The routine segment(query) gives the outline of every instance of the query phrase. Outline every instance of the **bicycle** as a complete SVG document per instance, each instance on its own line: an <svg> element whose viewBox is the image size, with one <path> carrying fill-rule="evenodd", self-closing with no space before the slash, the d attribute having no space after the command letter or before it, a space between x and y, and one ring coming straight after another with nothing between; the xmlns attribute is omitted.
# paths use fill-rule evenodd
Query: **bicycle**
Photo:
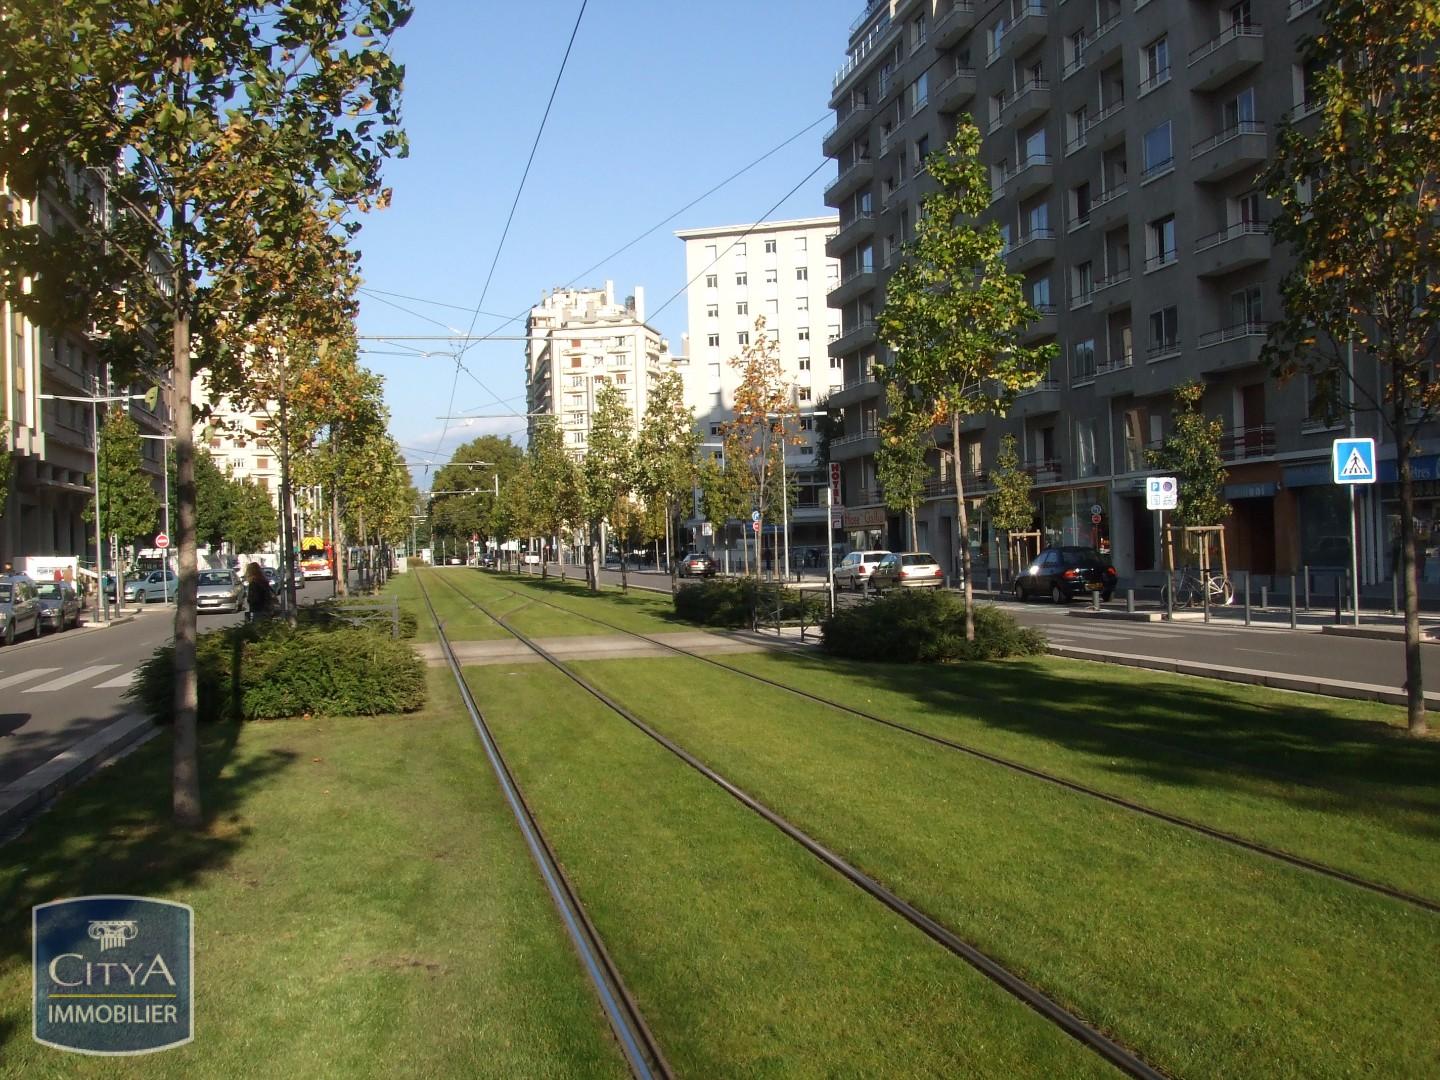
<svg viewBox="0 0 1440 1080"><path fill-rule="evenodd" d="M1174 604L1170 604L1168 599L1172 585L1169 580L1161 587L1161 602L1167 606L1191 608L1204 605L1207 590L1210 606L1227 606L1234 602L1235 594L1234 587L1227 575L1209 573L1196 568L1187 567L1178 571L1178 577L1174 582Z"/></svg>

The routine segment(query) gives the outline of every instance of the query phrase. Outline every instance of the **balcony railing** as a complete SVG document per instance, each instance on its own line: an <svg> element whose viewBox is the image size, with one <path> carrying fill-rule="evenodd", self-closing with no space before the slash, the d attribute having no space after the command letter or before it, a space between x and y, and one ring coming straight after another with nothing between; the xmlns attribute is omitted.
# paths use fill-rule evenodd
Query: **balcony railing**
<svg viewBox="0 0 1440 1080"><path fill-rule="evenodd" d="M869 428L858 432L840 436L831 440L831 446L838 446L848 445L860 442L866 439L878 437L878 428Z"/></svg>
<svg viewBox="0 0 1440 1080"><path fill-rule="evenodd" d="M1193 66L1230 42L1245 37L1259 38L1263 36L1261 26L1242 22L1238 22L1233 24L1210 41L1192 50L1189 55L1188 65Z"/></svg>
<svg viewBox="0 0 1440 1080"><path fill-rule="evenodd" d="M1087 143L1086 133L1083 131L1065 143L1064 152L1067 157L1077 152L1085 147Z"/></svg>
<svg viewBox="0 0 1440 1080"><path fill-rule="evenodd" d="M1206 348L1243 338L1267 336L1269 326L1263 322L1252 320L1247 321L1210 331L1200 336L1197 343L1198 348Z"/></svg>
<svg viewBox="0 0 1440 1080"><path fill-rule="evenodd" d="M1096 375L1103 375L1131 368L1133 364L1133 350L1122 350L1118 356L1108 357L1096 365Z"/></svg>
<svg viewBox="0 0 1440 1080"><path fill-rule="evenodd" d="M1242 221L1228 226L1197 241L1195 250L1198 254L1220 245L1230 240L1246 235L1263 235L1268 232L1268 226L1265 222L1251 221Z"/></svg>
<svg viewBox="0 0 1440 1080"><path fill-rule="evenodd" d="M1318 6L1321 0L1290 0L1288 15L1288 19L1293 19L1314 7Z"/></svg>
<svg viewBox="0 0 1440 1080"><path fill-rule="evenodd" d="M1153 362L1180 354L1182 350L1180 341L1178 337L1151 343L1146 349L1147 362Z"/></svg>
<svg viewBox="0 0 1440 1080"><path fill-rule="evenodd" d="M1147 183L1174 170L1175 163L1173 155L1154 163L1143 170L1141 174L1141 184Z"/></svg>
<svg viewBox="0 0 1440 1080"><path fill-rule="evenodd" d="M1155 271L1178 261L1178 254L1176 248L1156 254L1146 259L1146 273Z"/></svg>
<svg viewBox="0 0 1440 1080"><path fill-rule="evenodd" d="M1025 463L1022 467L1024 471L1028 473L1037 481L1059 480L1061 476L1061 462L1056 459L1044 459L1038 461Z"/></svg>
<svg viewBox="0 0 1440 1080"><path fill-rule="evenodd" d="M1118 270L1109 276L1101 278L1095 281L1093 291L1097 293L1130 281L1132 272L1128 269Z"/></svg>
<svg viewBox="0 0 1440 1080"><path fill-rule="evenodd" d="M1107 105L1094 115L1087 124L1087 130L1096 126L1123 110L1125 103L1123 98Z"/></svg>
<svg viewBox="0 0 1440 1080"><path fill-rule="evenodd" d="M1271 456L1275 451L1275 429L1273 424L1263 424L1248 427L1227 429L1223 434L1220 443L1220 450L1223 460L1232 461Z"/></svg>
<svg viewBox="0 0 1440 1080"><path fill-rule="evenodd" d="M1239 122L1206 139L1196 143L1192 148L1192 158L1198 158L1222 145L1245 135L1265 135L1265 123L1251 120Z"/></svg>
<svg viewBox="0 0 1440 1080"><path fill-rule="evenodd" d="M832 82L832 91L836 89L866 61L892 29L897 29L888 13L881 16L874 27L851 52L846 62L836 73ZM855 25L860 26L870 16L870 12L882 4L885 0L877 0Z"/></svg>
<svg viewBox="0 0 1440 1080"><path fill-rule="evenodd" d="M1047 378L1039 381L1033 385L1019 391L1017 395L1021 397L1032 394L1048 391L1057 391L1061 388L1058 380L1051 378Z"/></svg>
<svg viewBox="0 0 1440 1080"><path fill-rule="evenodd" d="M1312 99L1308 99L1294 106L1289 112L1289 117L1292 122L1297 122L1321 110L1324 105L1324 100L1321 96Z"/></svg>
<svg viewBox="0 0 1440 1080"><path fill-rule="evenodd" d="M1137 94L1142 97L1172 80L1172 69L1167 66L1139 84Z"/></svg>
<svg viewBox="0 0 1440 1080"><path fill-rule="evenodd" d="M1124 195L1127 190L1127 185L1124 181L1098 193L1092 198L1091 209L1092 214L1097 209Z"/></svg>

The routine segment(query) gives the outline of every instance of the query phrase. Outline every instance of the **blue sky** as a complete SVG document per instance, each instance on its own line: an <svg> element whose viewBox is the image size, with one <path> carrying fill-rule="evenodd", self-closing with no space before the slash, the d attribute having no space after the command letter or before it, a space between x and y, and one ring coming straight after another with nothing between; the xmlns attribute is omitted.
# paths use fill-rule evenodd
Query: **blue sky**
<svg viewBox="0 0 1440 1080"><path fill-rule="evenodd" d="M590 0L499 262L474 330L485 334L578 275L726 177L813 122L810 132L575 284L596 286L611 278L620 297L643 285L651 321L677 350L686 321L683 295L656 314L656 308L684 286L683 249L674 229L756 221L822 161L820 140L831 125L827 94L861 0L744 0L720 5L677 0ZM366 217L359 239L366 289L456 305L449 308L362 293L361 336L440 334L469 327L581 0L496 3L477 0L418 0L414 17L396 39L395 54L406 65L405 124L411 143L410 158L389 164L386 176L395 193L392 208ZM388 344L364 339L362 361L385 377L394 434L403 447L442 453L481 432L510 433L523 442L524 420L518 417L453 424L440 445L455 369L452 357L419 352L455 348L444 342ZM497 341L471 347L454 392L453 413L524 413L523 344ZM769 217L786 218L826 213L821 193L835 171L827 165ZM499 333L523 334L523 319ZM423 470L413 470L418 485L429 485Z"/></svg>

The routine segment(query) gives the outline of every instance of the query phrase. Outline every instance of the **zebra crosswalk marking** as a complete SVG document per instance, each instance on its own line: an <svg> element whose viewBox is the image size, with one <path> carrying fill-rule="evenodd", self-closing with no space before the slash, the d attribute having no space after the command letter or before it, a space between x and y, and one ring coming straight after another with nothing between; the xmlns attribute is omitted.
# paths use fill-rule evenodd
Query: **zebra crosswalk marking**
<svg viewBox="0 0 1440 1080"><path fill-rule="evenodd" d="M33 669L0 679L0 690L61 670L59 668L49 667L43 667Z"/></svg>
<svg viewBox="0 0 1440 1080"><path fill-rule="evenodd" d="M120 676L116 677L104 682L96 684L95 689L123 688L128 687L134 682L138 675L138 668Z"/></svg>
<svg viewBox="0 0 1440 1080"><path fill-rule="evenodd" d="M114 664L105 664L86 667L61 676L39 685L27 688L24 693L40 693L57 691L90 679L96 676L112 670L120 665Z"/></svg>

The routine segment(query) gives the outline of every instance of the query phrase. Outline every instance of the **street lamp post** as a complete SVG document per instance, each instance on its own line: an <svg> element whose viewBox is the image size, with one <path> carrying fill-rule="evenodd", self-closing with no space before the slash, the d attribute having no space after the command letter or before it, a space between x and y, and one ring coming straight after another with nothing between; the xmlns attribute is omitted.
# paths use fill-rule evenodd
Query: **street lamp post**
<svg viewBox="0 0 1440 1080"><path fill-rule="evenodd" d="M172 434L150 435L141 434L140 438L162 442L162 477L164 496L164 532L168 540L171 534L170 513L170 502L168 482L168 443L176 437ZM170 591L167 583L165 594L165 604L170 604ZM166 560L166 569L168 573L168 554Z"/></svg>

